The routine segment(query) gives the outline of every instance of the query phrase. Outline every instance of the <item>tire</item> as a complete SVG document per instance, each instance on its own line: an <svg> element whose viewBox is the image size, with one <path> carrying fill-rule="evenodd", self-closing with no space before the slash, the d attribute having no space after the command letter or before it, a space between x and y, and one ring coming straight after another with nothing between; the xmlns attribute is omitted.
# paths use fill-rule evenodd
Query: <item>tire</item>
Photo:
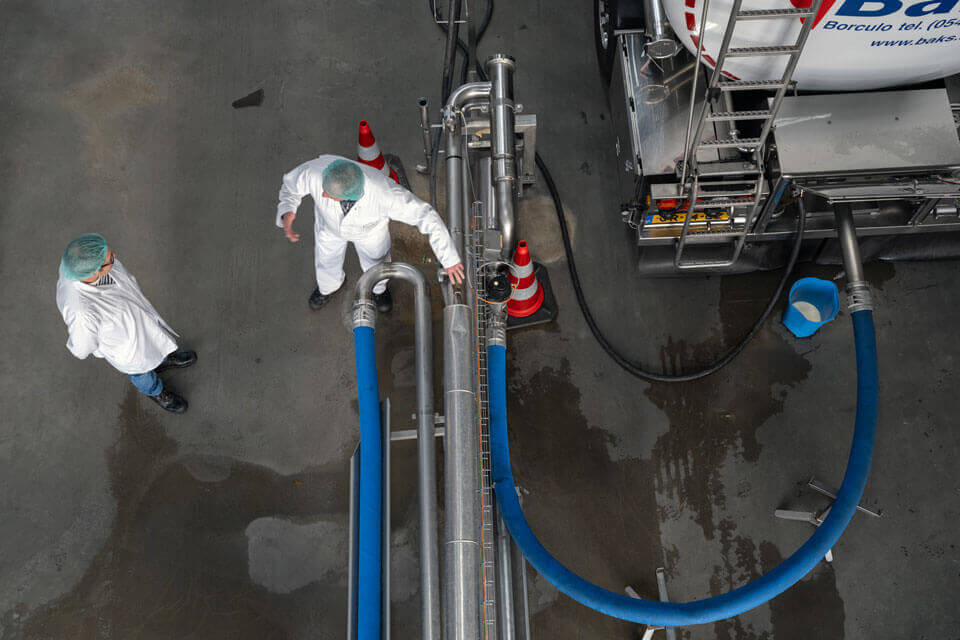
<svg viewBox="0 0 960 640"><path fill-rule="evenodd" d="M612 75L616 54L616 38L614 32L617 21L617 0L594 0L595 40L600 76L604 83L609 85Z"/></svg>

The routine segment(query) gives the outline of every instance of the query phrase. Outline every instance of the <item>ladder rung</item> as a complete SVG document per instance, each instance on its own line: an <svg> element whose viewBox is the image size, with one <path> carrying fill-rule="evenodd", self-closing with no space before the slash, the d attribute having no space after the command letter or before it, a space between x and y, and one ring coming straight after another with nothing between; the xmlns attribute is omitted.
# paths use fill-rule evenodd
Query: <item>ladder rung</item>
<svg viewBox="0 0 960 640"><path fill-rule="evenodd" d="M753 206L755 203L755 198L743 200L719 199L703 202L699 199L707 194L698 194L698 201L696 205L696 209L718 208L723 208L739 206Z"/></svg>
<svg viewBox="0 0 960 640"><path fill-rule="evenodd" d="M713 191L700 191L697 198L718 197L728 198L745 197L754 197L756 192L755 188L750 190Z"/></svg>
<svg viewBox="0 0 960 640"><path fill-rule="evenodd" d="M749 57L770 56L792 54L798 52L799 48L793 45L784 45L782 46L765 46L729 48L725 57L731 58L736 57Z"/></svg>
<svg viewBox="0 0 960 640"><path fill-rule="evenodd" d="M702 142L698 145L698 149L738 148L754 149L760 146L761 142L759 138L741 138L737 139L722 139Z"/></svg>
<svg viewBox="0 0 960 640"><path fill-rule="evenodd" d="M785 19L786 18L801 18L812 17L816 14L810 9L802 9L792 8L790 9L778 9L748 10L742 11L737 14L737 20Z"/></svg>
<svg viewBox="0 0 960 640"><path fill-rule="evenodd" d="M688 242L692 245L707 245L738 238L744 234L744 229L742 224L738 224L733 231L726 227L710 231L702 231L698 230L692 231L688 231L687 238Z"/></svg>
<svg viewBox="0 0 960 640"><path fill-rule="evenodd" d="M778 89L783 87L784 83L779 80L763 80L757 81L742 80L738 81L727 81L718 83L717 88L725 91L763 89Z"/></svg>
<svg viewBox="0 0 960 640"><path fill-rule="evenodd" d="M771 116L771 112L767 110L750 110L752 111L729 112L720 112L707 115L706 120L711 122L722 121L755 120L767 119Z"/></svg>
<svg viewBox="0 0 960 640"><path fill-rule="evenodd" d="M698 175L702 177L713 176L750 175L756 175L760 173L758 167L752 163L723 161L724 162L699 162L696 169Z"/></svg>

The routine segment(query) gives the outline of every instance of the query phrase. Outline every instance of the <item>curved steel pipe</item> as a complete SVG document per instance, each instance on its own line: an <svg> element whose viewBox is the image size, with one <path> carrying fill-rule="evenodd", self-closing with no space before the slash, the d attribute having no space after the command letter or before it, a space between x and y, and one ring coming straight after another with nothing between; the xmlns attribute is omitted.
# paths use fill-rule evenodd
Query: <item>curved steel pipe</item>
<svg viewBox="0 0 960 640"><path fill-rule="evenodd" d="M426 279L420 271L408 264L395 262L386 262L375 266L363 273L356 284L353 317L354 327L374 327L376 310L372 290L377 281L394 277L408 282L414 286L415 358L417 401L418 487L420 519L420 564L422 607L422 637L427 640L440 640L441 628L440 619L439 572L437 537L437 508L435 458L435 427L433 389L431 313L429 290Z"/></svg>
<svg viewBox="0 0 960 640"><path fill-rule="evenodd" d="M487 81L464 84L452 91L447 100L444 110L444 114L446 118L451 117L452 113L459 110L467 103L489 98L491 89L491 82Z"/></svg>

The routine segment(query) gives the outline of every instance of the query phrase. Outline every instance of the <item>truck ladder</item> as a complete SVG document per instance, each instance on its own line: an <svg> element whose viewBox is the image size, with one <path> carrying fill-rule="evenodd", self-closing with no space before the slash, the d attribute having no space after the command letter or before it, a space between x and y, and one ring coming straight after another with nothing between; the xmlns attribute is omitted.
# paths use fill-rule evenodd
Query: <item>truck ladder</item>
<svg viewBox="0 0 960 640"><path fill-rule="evenodd" d="M768 138L787 90L795 84L792 78L817 14L821 0L813 0L809 8L741 10L742 0L734 0L714 69L707 84L706 95L691 137L696 89L696 81L691 98L680 193L686 193L688 205L682 229L676 243L674 263L676 270L688 270L730 267L738 260L751 227L763 205L764 191L764 160ZM733 244L731 257L723 260L684 260L683 256L690 234L689 227L695 211L700 209L709 216L711 211L728 210L732 230L721 235ZM759 20L790 20L803 19L799 35L793 43L751 47L729 47L736 27L741 22ZM736 182L737 190L723 190L725 183L715 181L723 172L711 172L709 162L699 163L698 152L732 148L751 151L752 160L743 180ZM724 64L728 58L790 56L780 79L755 81L731 80L724 77ZM724 111L714 111L711 105L712 98L723 95L726 105L732 105L731 93L745 90L774 90L775 94L766 110L734 111L731 106ZM762 121L759 137L742 139L733 131L730 138L707 141L701 140L706 123L748 121ZM697 55L697 71L702 60L705 30L709 0L705 0L701 17ZM746 210L742 225L738 230L735 215L736 210ZM701 190L704 185L719 186L721 190Z"/></svg>

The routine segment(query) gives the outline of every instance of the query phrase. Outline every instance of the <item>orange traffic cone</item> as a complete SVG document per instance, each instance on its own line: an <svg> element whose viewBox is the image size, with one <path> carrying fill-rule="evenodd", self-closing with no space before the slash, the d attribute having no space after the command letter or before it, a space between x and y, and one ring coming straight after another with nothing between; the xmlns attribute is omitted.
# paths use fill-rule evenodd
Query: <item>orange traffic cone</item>
<svg viewBox="0 0 960 640"><path fill-rule="evenodd" d="M537 280L534 268L526 242L521 240L517 245L515 252L510 276L510 280L514 287L514 292L507 304L508 315L515 317L527 317L538 311L543 303L544 293Z"/></svg>
<svg viewBox="0 0 960 640"><path fill-rule="evenodd" d="M367 121L364 120L359 122L358 151L358 160L362 163L375 168L387 175L399 184L399 179L397 175L393 170L386 162L378 146Z"/></svg>

